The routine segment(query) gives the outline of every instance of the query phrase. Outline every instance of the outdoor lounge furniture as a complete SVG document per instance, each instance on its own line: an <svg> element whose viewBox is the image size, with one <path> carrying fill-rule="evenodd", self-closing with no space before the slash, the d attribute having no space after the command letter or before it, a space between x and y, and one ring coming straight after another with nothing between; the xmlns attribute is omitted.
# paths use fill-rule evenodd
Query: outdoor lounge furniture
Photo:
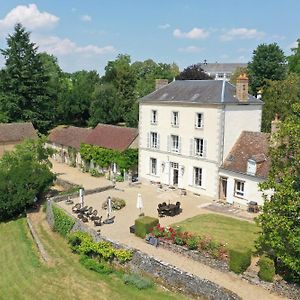
<svg viewBox="0 0 300 300"><path fill-rule="evenodd" d="M135 225L133 225L129 227L130 233L135 233Z"/></svg>
<svg viewBox="0 0 300 300"><path fill-rule="evenodd" d="M77 211L78 213L78 209L79 211L81 207L80 203L76 203L78 204L74 204L76 205L72 207L72 211L76 213Z"/></svg>
<svg viewBox="0 0 300 300"><path fill-rule="evenodd" d="M114 216L110 218L108 218L102 222L104 223L102 224L110 224L114 223L115 216Z"/></svg>
<svg viewBox="0 0 300 300"><path fill-rule="evenodd" d="M82 220L85 224L86 223L88 222L88 218L83 216Z"/></svg>
<svg viewBox="0 0 300 300"><path fill-rule="evenodd" d="M76 216L80 219L82 219L84 216L84 214L82 213L80 213Z"/></svg>
<svg viewBox="0 0 300 300"><path fill-rule="evenodd" d="M88 206L86 206L84 207L79 209L78 211L84 213L88 210Z"/></svg>
<svg viewBox="0 0 300 300"><path fill-rule="evenodd" d="M94 226L101 226L102 224L102 217L102 216L98 218L100 219L94 220Z"/></svg>
<svg viewBox="0 0 300 300"><path fill-rule="evenodd" d="M99 216L93 215L91 216L90 217L91 222L92 221L98 220L101 218Z"/></svg>
<svg viewBox="0 0 300 300"><path fill-rule="evenodd" d="M93 207L89 207L87 211L86 212L87 217L88 216L92 215L93 211Z"/></svg>
<svg viewBox="0 0 300 300"><path fill-rule="evenodd" d="M178 202L175 204L169 204L167 205L164 201L163 203L158 205L158 209L157 209L159 218L160 217L169 216L174 216L180 213L183 210L180 207L180 202Z"/></svg>
<svg viewBox="0 0 300 300"><path fill-rule="evenodd" d="M150 235L146 235L145 239L146 243L147 243L156 247L158 247L159 243L159 242L158 238L154 237Z"/></svg>

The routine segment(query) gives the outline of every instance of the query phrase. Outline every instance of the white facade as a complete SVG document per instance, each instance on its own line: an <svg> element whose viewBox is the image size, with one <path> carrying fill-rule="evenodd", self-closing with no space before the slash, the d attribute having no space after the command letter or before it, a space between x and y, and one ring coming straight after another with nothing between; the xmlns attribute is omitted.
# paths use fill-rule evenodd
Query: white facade
<svg viewBox="0 0 300 300"><path fill-rule="evenodd" d="M187 103L150 101L152 102L140 102L139 147L139 176L141 180L147 180L186 189L198 194L219 198L219 167L240 134L243 130L260 131L261 113L261 105L238 105ZM202 117L202 125L199 121L199 113Z"/></svg>

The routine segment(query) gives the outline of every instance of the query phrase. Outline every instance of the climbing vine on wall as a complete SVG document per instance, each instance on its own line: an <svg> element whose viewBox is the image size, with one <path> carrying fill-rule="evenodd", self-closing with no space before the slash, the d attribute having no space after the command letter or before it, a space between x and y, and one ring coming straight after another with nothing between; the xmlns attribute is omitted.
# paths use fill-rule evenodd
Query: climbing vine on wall
<svg viewBox="0 0 300 300"><path fill-rule="evenodd" d="M81 144L80 150L80 154L82 159L87 162L93 161L98 166L106 168L110 166L111 164L116 163L121 170L128 170L132 169L137 166L138 162L138 149L128 149L122 152L114 150L103 148L97 146L85 144Z"/></svg>

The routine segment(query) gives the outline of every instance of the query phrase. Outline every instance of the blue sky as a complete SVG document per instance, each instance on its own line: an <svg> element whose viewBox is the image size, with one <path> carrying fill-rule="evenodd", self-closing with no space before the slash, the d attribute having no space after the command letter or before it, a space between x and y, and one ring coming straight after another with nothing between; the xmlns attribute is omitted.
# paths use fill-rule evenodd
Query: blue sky
<svg viewBox="0 0 300 300"><path fill-rule="evenodd" d="M290 54L290 49L299 37L300 20L299 16L300 6L300 0L250 0L246 1L232 0L148 0L44 0L28 1L0 0L0 48L6 48L5 38L12 29L14 24L19 21L32 33L32 40L38 44L41 51L45 51L56 56L63 70L71 72L83 69L96 69L101 75L108 60L114 60L118 53L125 53L130 55L133 61L151 58L158 62L177 63L181 69L191 64L201 62L205 59L209 62L247 62L251 59L252 53L258 44L277 42L286 54ZM3 58L0 57L0 66L3 66Z"/></svg>

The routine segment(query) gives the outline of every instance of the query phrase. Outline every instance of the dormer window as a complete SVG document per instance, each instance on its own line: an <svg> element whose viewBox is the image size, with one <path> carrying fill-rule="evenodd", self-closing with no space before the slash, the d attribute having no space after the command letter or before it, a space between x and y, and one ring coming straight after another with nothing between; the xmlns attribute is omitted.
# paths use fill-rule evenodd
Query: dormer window
<svg viewBox="0 0 300 300"><path fill-rule="evenodd" d="M251 175L255 175L256 173L256 161L252 159L248 159L247 164L247 174Z"/></svg>

